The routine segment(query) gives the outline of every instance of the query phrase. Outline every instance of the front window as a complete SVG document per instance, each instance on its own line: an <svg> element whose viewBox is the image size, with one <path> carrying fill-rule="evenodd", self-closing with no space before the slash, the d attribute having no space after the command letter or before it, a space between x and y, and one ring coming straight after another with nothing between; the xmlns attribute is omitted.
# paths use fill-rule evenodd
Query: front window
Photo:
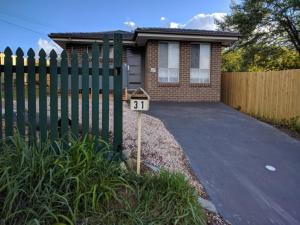
<svg viewBox="0 0 300 225"><path fill-rule="evenodd" d="M191 47L191 59L190 78L190 82L193 83L210 83L210 54L211 56L210 49L210 44L192 44Z"/></svg>
<svg viewBox="0 0 300 225"><path fill-rule="evenodd" d="M110 46L109 49L109 59L113 59L114 51L113 46ZM90 59L92 59L92 46L88 46L87 49L88 54ZM101 45L99 47L99 54L100 58L103 58L103 49Z"/></svg>
<svg viewBox="0 0 300 225"><path fill-rule="evenodd" d="M158 78L159 82L168 83L178 83L179 81L179 43L173 42L163 42L159 44L159 65Z"/></svg>

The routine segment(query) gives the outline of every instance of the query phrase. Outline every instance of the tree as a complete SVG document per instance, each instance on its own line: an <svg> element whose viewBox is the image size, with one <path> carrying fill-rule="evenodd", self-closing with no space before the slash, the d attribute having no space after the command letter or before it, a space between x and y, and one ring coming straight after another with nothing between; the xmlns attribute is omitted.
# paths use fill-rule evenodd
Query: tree
<svg viewBox="0 0 300 225"><path fill-rule="evenodd" d="M282 46L292 48L297 51L300 56L300 39L299 35L300 27L300 0L244 0L239 4L232 2L231 7L231 14L225 17L224 21L216 21L220 30L229 31L233 31L241 33L242 37L240 39L233 47L237 47L239 48L253 46L251 45L260 46Z"/></svg>
<svg viewBox="0 0 300 225"><path fill-rule="evenodd" d="M225 50L222 54L222 72L247 71L263 71L280 70L293 69L300 68L300 58L297 51L286 48L288 47L274 46L265 46L265 47L253 45L252 44L251 48L240 48L233 51L227 51Z"/></svg>

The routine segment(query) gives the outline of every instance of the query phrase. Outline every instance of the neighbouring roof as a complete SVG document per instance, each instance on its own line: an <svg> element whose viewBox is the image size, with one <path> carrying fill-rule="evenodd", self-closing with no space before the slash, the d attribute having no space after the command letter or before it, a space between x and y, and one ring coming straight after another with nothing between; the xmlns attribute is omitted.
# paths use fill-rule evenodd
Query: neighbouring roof
<svg viewBox="0 0 300 225"><path fill-rule="evenodd" d="M101 41L103 39L104 35L108 35L109 39L112 40L114 33L121 33L123 36L123 43L131 45L144 45L147 40L155 39L158 40L178 40L201 41L217 41L222 42L223 45L228 45L233 42L237 40L241 36L239 33L219 31L205 30L190 29L176 28L164 28L147 27L143 28L137 28L132 32L120 30L107 31L101 32L78 32L56 33L50 33L48 36L61 46L64 47L65 43L75 42L79 43L82 42Z"/></svg>

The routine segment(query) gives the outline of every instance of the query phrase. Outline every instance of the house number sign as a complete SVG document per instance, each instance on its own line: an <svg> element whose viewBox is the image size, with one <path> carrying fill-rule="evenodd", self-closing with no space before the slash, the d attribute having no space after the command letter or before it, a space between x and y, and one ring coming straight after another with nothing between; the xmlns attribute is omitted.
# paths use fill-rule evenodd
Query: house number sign
<svg viewBox="0 0 300 225"><path fill-rule="evenodd" d="M149 100L145 99L135 99L131 100L131 110L136 111L145 111L149 110Z"/></svg>
<svg viewBox="0 0 300 225"><path fill-rule="evenodd" d="M149 110L149 104L150 98L148 94L141 88L139 88L133 93L130 99L130 109L138 112L137 123L137 174L140 174L141 153L141 129L142 125L141 118L142 112L145 111Z"/></svg>

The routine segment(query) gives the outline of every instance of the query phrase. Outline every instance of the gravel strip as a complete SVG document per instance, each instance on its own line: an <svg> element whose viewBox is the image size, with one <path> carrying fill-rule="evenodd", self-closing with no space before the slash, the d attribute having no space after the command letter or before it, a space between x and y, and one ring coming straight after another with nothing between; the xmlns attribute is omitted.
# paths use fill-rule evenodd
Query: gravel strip
<svg viewBox="0 0 300 225"><path fill-rule="evenodd" d="M162 122L158 119L146 114L142 114L142 149L141 156L142 160L153 165L176 172L179 172L185 175L188 179L190 183L196 190L201 197L206 197L204 189L200 183L198 182L189 165L190 165L181 147L170 132L166 128ZM137 113L130 110L126 102L123 108L123 139L124 151L127 151L130 156L134 158L136 157L136 153L137 121Z"/></svg>

